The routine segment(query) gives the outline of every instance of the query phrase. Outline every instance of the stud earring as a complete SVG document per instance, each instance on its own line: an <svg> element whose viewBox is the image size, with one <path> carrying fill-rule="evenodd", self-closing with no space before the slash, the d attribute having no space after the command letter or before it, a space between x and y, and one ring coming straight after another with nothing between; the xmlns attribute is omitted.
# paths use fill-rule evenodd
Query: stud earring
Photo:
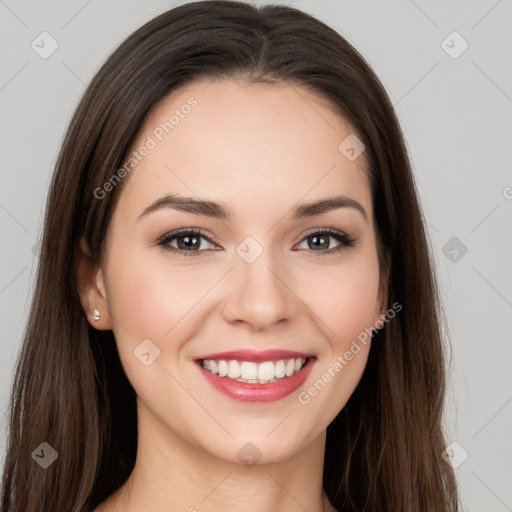
<svg viewBox="0 0 512 512"><path fill-rule="evenodd" d="M94 312L89 314L90 318L91 318L95 321L99 320L100 316L100 314L99 310L96 309L93 311Z"/></svg>

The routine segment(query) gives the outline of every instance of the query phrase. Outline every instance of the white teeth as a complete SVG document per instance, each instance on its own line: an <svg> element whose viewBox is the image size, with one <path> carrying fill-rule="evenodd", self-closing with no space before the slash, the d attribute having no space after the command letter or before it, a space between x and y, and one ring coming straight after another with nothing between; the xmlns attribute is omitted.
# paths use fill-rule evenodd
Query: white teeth
<svg viewBox="0 0 512 512"><path fill-rule="evenodd" d="M295 370L295 363L293 359L290 359L286 365L285 372L286 376L292 376Z"/></svg>
<svg viewBox="0 0 512 512"><path fill-rule="evenodd" d="M278 379L289 377L301 370L307 360L304 358L272 361L266 361L261 363L257 363L249 361L225 360L203 360L203 368L222 377L227 377L241 382L256 383L264 384L270 382L274 382Z"/></svg>
<svg viewBox="0 0 512 512"><path fill-rule="evenodd" d="M240 364L241 368L240 372L241 374L241 378L245 380L257 380L258 378L258 369L256 363L252 362L247 362L245 361Z"/></svg>
<svg viewBox="0 0 512 512"><path fill-rule="evenodd" d="M241 376L240 368L240 364L238 361L234 360L230 360L228 363L228 377L232 379L235 379Z"/></svg>
<svg viewBox="0 0 512 512"><path fill-rule="evenodd" d="M275 377L274 370L274 363L270 361L266 362L260 363L258 370L258 379L263 380L270 380L274 378Z"/></svg>
<svg viewBox="0 0 512 512"><path fill-rule="evenodd" d="M228 364L226 361L222 360L220 360L218 364L218 373L220 377L224 377L228 375Z"/></svg>
<svg viewBox="0 0 512 512"><path fill-rule="evenodd" d="M279 360L275 365L275 377L278 378L283 378L285 375L285 365L283 360Z"/></svg>

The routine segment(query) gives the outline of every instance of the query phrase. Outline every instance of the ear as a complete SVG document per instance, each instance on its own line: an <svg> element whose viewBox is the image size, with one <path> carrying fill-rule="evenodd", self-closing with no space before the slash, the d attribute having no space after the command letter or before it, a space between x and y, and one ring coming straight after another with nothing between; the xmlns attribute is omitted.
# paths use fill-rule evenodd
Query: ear
<svg viewBox="0 0 512 512"><path fill-rule="evenodd" d="M99 330L108 330L112 328L111 319L109 312L107 295L102 270L98 264L91 255L88 245L84 237L82 237L79 242L76 248L77 272L76 276L80 300L87 319L91 326ZM90 316L96 308L100 313L98 321L93 320Z"/></svg>

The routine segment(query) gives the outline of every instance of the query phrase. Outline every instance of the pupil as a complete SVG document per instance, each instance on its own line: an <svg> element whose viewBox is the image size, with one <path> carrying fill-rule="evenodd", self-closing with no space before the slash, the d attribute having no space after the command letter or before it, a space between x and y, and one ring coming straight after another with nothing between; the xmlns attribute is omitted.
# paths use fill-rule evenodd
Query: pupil
<svg viewBox="0 0 512 512"><path fill-rule="evenodd" d="M328 248L329 246L328 237L327 237L324 235L319 235L321 236L316 235L312 237L313 240L317 240L319 239L323 240L323 243L320 244L321 247L319 248ZM317 245L314 247L318 248L319 246Z"/></svg>
<svg viewBox="0 0 512 512"><path fill-rule="evenodd" d="M191 247L193 248L197 248L197 243L199 239L199 237L195 236L183 236L178 238L178 245L182 248L190 249ZM192 245L190 245L190 240L193 240ZM185 243L180 243L181 240L185 241L183 242Z"/></svg>

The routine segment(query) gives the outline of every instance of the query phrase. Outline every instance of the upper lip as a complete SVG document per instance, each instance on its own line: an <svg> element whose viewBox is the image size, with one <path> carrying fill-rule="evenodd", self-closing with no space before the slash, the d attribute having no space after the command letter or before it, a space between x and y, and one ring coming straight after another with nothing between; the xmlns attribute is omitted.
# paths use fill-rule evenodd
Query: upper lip
<svg viewBox="0 0 512 512"><path fill-rule="evenodd" d="M196 361L207 360L232 360L258 362L282 360L283 359L296 359L313 357L313 354L279 349L263 350L244 349L242 350L214 353L205 355L195 358Z"/></svg>

